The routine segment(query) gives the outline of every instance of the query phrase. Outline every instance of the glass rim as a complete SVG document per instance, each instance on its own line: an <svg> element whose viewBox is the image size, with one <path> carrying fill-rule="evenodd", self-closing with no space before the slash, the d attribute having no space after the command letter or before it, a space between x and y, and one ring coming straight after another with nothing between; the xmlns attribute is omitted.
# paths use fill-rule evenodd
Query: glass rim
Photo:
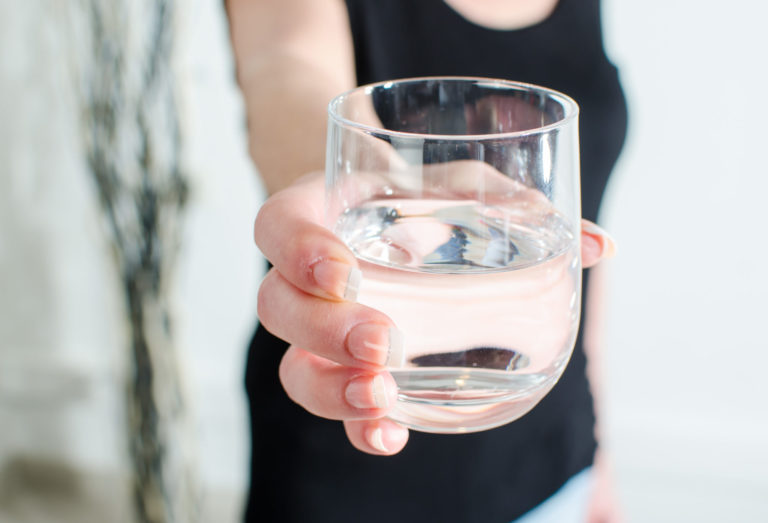
<svg viewBox="0 0 768 523"><path fill-rule="evenodd" d="M329 102L327 110L329 118L333 121L343 126L357 129L364 132L414 139L436 139L448 141L456 141L502 139L518 138L547 133L565 126L577 118L579 114L579 107L576 101L569 96L553 89L530 83L494 78L468 76L424 76L389 80L362 85L348 90L337 95ZM549 124L524 130L493 133L471 134L434 134L392 130L366 124L349 119L338 114L338 107L353 94L363 91L368 96L376 87L386 87L396 84L418 83L428 81L449 81L473 83L478 84L491 84L495 87L504 87L541 94L558 101L564 109L564 115L561 119Z"/></svg>

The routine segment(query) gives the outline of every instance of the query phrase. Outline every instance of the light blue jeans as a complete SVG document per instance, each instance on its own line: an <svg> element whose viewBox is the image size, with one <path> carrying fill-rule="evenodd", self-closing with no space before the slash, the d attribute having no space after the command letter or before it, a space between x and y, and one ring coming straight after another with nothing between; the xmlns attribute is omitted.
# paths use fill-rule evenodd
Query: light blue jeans
<svg viewBox="0 0 768 523"><path fill-rule="evenodd" d="M561 488L545 501L511 523L584 523L587 515L587 509L593 484L593 473L590 466L567 481Z"/></svg>

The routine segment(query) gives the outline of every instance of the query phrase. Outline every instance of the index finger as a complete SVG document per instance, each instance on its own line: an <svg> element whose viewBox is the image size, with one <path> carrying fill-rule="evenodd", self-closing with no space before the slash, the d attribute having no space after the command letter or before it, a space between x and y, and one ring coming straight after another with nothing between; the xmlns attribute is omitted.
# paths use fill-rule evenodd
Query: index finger
<svg viewBox="0 0 768 523"><path fill-rule="evenodd" d="M261 207L254 224L254 239L260 250L286 280L305 292L326 299L355 301L360 283L361 274L353 253L329 230L323 226L324 206L324 179L322 173L315 173L270 197Z"/></svg>

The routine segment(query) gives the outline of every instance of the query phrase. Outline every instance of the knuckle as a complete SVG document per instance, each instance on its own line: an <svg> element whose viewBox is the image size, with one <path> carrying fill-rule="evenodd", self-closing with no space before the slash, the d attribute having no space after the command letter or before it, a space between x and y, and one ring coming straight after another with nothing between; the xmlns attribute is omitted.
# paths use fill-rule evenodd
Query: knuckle
<svg viewBox="0 0 768 523"><path fill-rule="evenodd" d="M311 372L308 372L309 361L307 361L306 354L303 350L291 345L286 351L281 359L278 369L278 376L283 387L292 399L296 401L295 397L296 393L294 384L297 382L307 382L311 376ZM304 379L295 379L302 377Z"/></svg>
<svg viewBox="0 0 768 523"><path fill-rule="evenodd" d="M273 298L276 290L277 280L279 276L276 273L275 269L271 269L264 278L259 288L257 295L257 316L259 320L265 327L269 328L273 321L272 313L275 308L269 304L274 302Z"/></svg>
<svg viewBox="0 0 768 523"><path fill-rule="evenodd" d="M267 199L260 207L254 221L254 240L257 246L261 246L262 233L270 229L268 224L270 215L274 206L274 201L271 199Z"/></svg>
<svg viewBox="0 0 768 523"><path fill-rule="evenodd" d="M281 359L278 370L278 375L282 385L285 389L286 381L288 380L288 376L290 372L290 367L295 358L293 356L295 352L293 347L288 347L290 348L286 351Z"/></svg>
<svg viewBox="0 0 768 523"><path fill-rule="evenodd" d="M294 276L301 286L308 288L314 287L315 283L312 274L312 268L317 262L325 257L321 251L323 246L318 244L318 236L316 232L312 230L300 230L284 246L284 259L291 262L291 267L285 267L286 271Z"/></svg>
<svg viewBox="0 0 768 523"><path fill-rule="evenodd" d="M300 229L293 234L289 241L285 242L283 247L288 259L290 259L296 268L302 268L309 265L313 259L313 243L315 239L313 232L305 229Z"/></svg>
<svg viewBox="0 0 768 523"><path fill-rule="evenodd" d="M296 403L299 403L292 385L291 376L293 372L293 367L295 366L296 354L295 356L296 351L291 346L283 356L279 365L278 372L278 377L283 388L289 398Z"/></svg>

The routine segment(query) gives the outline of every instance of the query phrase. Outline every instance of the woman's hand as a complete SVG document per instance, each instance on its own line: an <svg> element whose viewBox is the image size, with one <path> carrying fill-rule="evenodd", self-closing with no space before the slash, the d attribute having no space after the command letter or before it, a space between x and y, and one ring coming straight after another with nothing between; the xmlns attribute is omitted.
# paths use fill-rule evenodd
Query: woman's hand
<svg viewBox="0 0 768 523"><path fill-rule="evenodd" d="M260 287L258 301L258 316L265 328L290 344L280 364L280 381L290 398L310 412L321 417L343 421L350 441L358 449L371 454L390 455L398 452L407 444L408 430L385 417L395 403L397 396L396 384L385 366L401 356L402 339L393 322L384 314L355 302L361 275L354 255L335 235L323 226L324 204L324 183L322 173L314 173L272 196L262 207L256 219L254 232L256 244L273 266ZM582 255L584 267L588 267L613 253L613 241L593 223L584 221L582 225Z"/></svg>
<svg viewBox="0 0 768 523"><path fill-rule="evenodd" d="M392 352L398 350L399 338L391 321L382 313L355 303L360 274L354 255L322 223L324 196L323 176L319 172L274 195L262 206L255 223L255 242L274 267L267 275L259 291L258 304L259 319L268 330L291 344L280 364L280 381L291 399L312 413L325 418L343 420L349 439L356 448L368 453L386 455L400 452L408 439L408 430L384 417L396 402L397 393L394 379L384 368Z"/></svg>
<svg viewBox="0 0 768 523"><path fill-rule="evenodd" d="M615 482L611 463L609 463L602 450L598 449L593 466L594 478L593 489L588 506L587 523L623 523L625 519L623 513L615 488Z"/></svg>

